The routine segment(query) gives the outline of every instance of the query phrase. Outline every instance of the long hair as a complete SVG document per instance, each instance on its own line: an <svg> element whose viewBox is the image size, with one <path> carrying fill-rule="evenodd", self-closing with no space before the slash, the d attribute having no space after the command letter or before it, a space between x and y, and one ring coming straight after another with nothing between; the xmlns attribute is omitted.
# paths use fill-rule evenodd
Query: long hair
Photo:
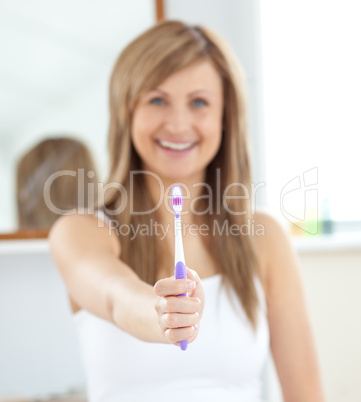
<svg viewBox="0 0 361 402"><path fill-rule="evenodd" d="M119 56L111 76L109 100L110 106L109 148L110 168L108 183L117 183L129 192L129 178L131 170L141 170L141 161L131 141L131 131L132 115L137 102L144 93L154 88L172 74L198 61L209 60L222 78L224 98L223 130L221 145L216 155L206 169L205 183L212 189L212 204L216 205L217 192L223 195L228 186L227 194L239 197L227 200L228 210L222 205L216 214L209 213L194 216L196 221L205 223L214 228L215 222L221 229L226 222L229 228L233 223L242 228L250 222L250 198L245 196L245 188L250 195L251 175L249 152L245 84L243 70L236 57L225 41L210 30L200 26L190 26L178 21L163 21L150 28L128 45ZM257 310L259 302L253 277L260 274L258 261L255 252L252 237L247 235L231 236L217 230L210 236L201 236L206 247L217 266L221 270L223 281L228 290L232 285L255 331L257 325ZM154 236L137 236L131 240L131 236L122 235L120 240L122 248L121 259L129 265L142 279L150 284L155 284L157 269L162 264L167 252L161 241ZM151 218L156 218L157 212L145 215L132 215L128 204L116 218L119 224L136 225L149 224ZM120 190L111 186L105 194L104 207L107 211L116 210L123 201ZM136 197L133 203L138 211L149 211L154 206L148 197ZM133 190L135 194L142 194L143 175L134 175ZM197 200L198 211L205 211L206 198ZM220 188L216 191L217 174L219 178ZM233 214L228 211L243 211L243 214ZM239 182L243 185L231 185Z"/></svg>
<svg viewBox="0 0 361 402"><path fill-rule="evenodd" d="M49 229L59 216L56 210L51 210L44 196L44 188L48 179L54 174L63 171L73 172L74 176L66 174L60 176L53 181L50 187L48 196L50 201L57 210L67 210L89 208L94 208L94 201L88 195L89 184L93 184L94 189L97 181L97 175L94 160L88 148L80 141L65 137L43 139L21 157L17 165L17 191L18 223L19 229L25 229L36 228ZM84 169L83 186L83 196L80 198L78 179L79 169Z"/></svg>

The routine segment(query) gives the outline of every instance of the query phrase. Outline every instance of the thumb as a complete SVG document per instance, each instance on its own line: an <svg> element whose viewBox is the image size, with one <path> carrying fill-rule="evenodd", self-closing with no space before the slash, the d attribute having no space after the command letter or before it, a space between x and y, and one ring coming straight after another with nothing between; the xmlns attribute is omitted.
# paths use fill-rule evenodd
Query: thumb
<svg viewBox="0 0 361 402"><path fill-rule="evenodd" d="M186 268L187 279L189 279L195 281L196 285L200 283L200 278L196 271L191 269L187 267Z"/></svg>
<svg viewBox="0 0 361 402"><path fill-rule="evenodd" d="M203 304L204 300L204 293L202 284L199 276L196 271L186 267L187 277L187 279L193 280L196 284L196 285L195 289L188 293L189 296L194 297L198 297Z"/></svg>

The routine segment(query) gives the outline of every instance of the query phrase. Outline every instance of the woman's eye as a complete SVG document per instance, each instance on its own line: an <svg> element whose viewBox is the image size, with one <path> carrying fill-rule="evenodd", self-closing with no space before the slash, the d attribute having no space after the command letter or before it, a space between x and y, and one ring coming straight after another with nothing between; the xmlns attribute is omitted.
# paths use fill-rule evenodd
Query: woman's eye
<svg viewBox="0 0 361 402"><path fill-rule="evenodd" d="M206 101L202 99L196 99L193 101L193 105L197 108L208 105ZM164 104L164 99L160 97L157 97L150 100L151 105L152 104L157 105L159 106Z"/></svg>
<svg viewBox="0 0 361 402"><path fill-rule="evenodd" d="M195 99L197 100L193 100L195 101L193 102L197 108L201 106L207 105L207 102L202 99Z"/></svg>
<svg viewBox="0 0 361 402"><path fill-rule="evenodd" d="M151 99L150 103L157 105L161 105L163 101L163 99L159 97L158 97Z"/></svg>

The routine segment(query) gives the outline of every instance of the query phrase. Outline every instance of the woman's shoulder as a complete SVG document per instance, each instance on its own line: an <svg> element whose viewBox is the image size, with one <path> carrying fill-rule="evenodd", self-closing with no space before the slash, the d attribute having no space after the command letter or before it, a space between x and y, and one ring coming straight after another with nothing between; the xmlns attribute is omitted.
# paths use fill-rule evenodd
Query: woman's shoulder
<svg viewBox="0 0 361 402"><path fill-rule="evenodd" d="M259 259L261 271L261 279L265 291L273 276L278 274L278 269L275 269L275 266L281 257L283 251L292 252L289 234L287 232L286 228L273 216L265 210L259 210L253 216L252 214L253 223L257 229L254 232L253 237L257 255Z"/></svg>
<svg viewBox="0 0 361 402"><path fill-rule="evenodd" d="M252 216L255 225L258 229L257 233L258 237L262 237L266 238L273 234L281 232L286 233L286 230L280 222L280 221L267 211L263 209L258 209Z"/></svg>
<svg viewBox="0 0 361 402"><path fill-rule="evenodd" d="M267 254L272 253L276 251L286 243L290 244L290 237L289 233L287 229L280 221L265 210L258 210L252 217L254 221L254 225L258 229L253 231L253 236L258 244L261 246L261 251Z"/></svg>
<svg viewBox="0 0 361 402"><path fill-rule="evenodd" d="M120 243L116 235L110 231L105 221L94 215L86 214L76 214L61 217L57 220L50 230L49 239L51 253L58 266L68 265L68 260L75 264L87 257L96 258L111 254L120 257ZM72 312L75 313L80 310L79 306L69 294L69 301Z"/></svg>

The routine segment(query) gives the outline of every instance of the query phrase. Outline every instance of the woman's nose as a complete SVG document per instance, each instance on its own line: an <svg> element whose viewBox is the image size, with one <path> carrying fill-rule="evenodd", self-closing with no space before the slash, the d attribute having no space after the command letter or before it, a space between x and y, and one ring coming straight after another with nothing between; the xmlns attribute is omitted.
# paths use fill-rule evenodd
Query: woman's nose
<svg viewBox="0 0 361 402"><path fill-rule="evenodd" d="M188 131L192 124L192 117L190 112L187 108L183 107L171 107L168 112L165 119L165 128L170 132L175 134L179 133L183 133Z"/></svg>

